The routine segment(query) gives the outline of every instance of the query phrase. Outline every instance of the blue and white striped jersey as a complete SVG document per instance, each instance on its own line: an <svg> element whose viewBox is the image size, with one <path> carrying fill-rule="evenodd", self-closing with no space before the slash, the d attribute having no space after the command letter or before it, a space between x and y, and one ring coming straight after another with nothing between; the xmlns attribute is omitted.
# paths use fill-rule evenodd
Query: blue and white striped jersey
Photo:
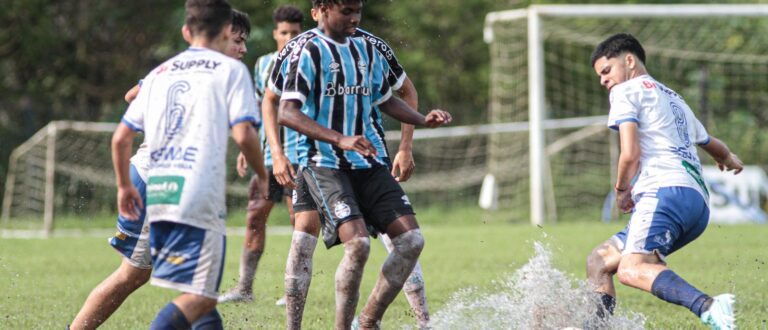
<svg viewBox="0 0 768 330"><path fill-rule="evenodd" d="M278 52L277 51L264 55L258 58L254 67L254 81L257 103L261 104L265 92L270 78L270 75L275 65ZM291 164L298 164L298 158L297 147L299 135L294 130L280 125L279 130L280 139L282 142L283 152L286 156ZM264 156L264 161L266 166L273 166L273 161L272 154L262 125L259 129L261 144Z"/></svg>
<svg viewBox="0 0 768 330"><path fill-rule="evenodd" d="M405 80L406 74L396 57L392 49L384 40L359 28L352 38L357 46L362 40L367 47L372 47L380 62L382 58L386 64L381 68L385 71L386 80L393 90L399 89ZM330 45L334 44L332 40L326 38L318 28L304 32L289 42L277 56L275 65L270 77L269 86L276 94L281 95L285 86L285 77L289 69L289 60L293 57L297 58L301 55L297 49L304 49L307 42L319 36L322 40L330 40ZM376 163L390 166L390 161L384 140L384 131L381 114L375 105L370 113L370 126L367 132L376 135L372 138L366 135L377 146L378 154ZM366 168L372 166L367 164L347 165L342 159L338 165L326 163L325 167L340 168ZM308 146L307 150L312 149L313 146ZM371 49L366 47L366 51Z"/></svg>
<svg viewBox="0 0 768 330"><path fill-rule="evenodd" d="M295 100L302 103L302 112L323 126L348 136L363 135L371 142L379 155L366 157L354 151L345 151L328 143L312 140L303 135L299 147L300 164L339 169L362 169L382 165L386 166L390 162L385 158L384 131L377 129L376 118L378 112L373 108L391 98L391 89L386 78L389 68L383 56L375 50L373 44L362 38L346 38L343 43L339 43L324 35L321 31L316 29L315 36L307 40L301 47L294 49L289 60L281 100Z"/></svg>

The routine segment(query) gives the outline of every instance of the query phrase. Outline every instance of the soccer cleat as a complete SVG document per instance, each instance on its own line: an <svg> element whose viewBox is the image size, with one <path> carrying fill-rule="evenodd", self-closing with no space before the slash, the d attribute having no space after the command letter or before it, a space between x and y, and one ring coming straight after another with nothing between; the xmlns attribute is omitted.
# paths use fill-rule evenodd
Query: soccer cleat
<svg viewBox="0 0 768 330"><path fill-rule="evenodd" d="M242 292L236 288L225 294L218 297L218 303L239 302L249 302L253 301L253 297L251 293Z"/></svg>
<svg viewBox="0 0 768 330"><path fill-rule="evenodd" d="M275 302L275 305L278 306L284 306L286 305L286 301L285 296L283 296Z"/></svg>
<svg viewBox="0 0 768 330"><path fill-rule="evenodd" d="M713 301L708 310L701 314L701 319L704 324L708 325L711 329L718 330L729 330L736 329L734 311L733 307L735 300L735 296L732 294L722 294L717 296L713 297Z"/></svg>

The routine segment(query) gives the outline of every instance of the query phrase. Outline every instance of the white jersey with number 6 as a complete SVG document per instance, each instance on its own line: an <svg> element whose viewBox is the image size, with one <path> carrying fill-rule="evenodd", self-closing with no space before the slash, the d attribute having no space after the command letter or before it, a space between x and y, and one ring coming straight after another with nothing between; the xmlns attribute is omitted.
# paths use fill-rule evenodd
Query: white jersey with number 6
<svg viewBox="0 0 768 330"><path fill-rule="evenodd" d="M635 122L638 126L638 136L640 147L640 167L632 192L635 201L642 195L655 195L659 187L680 186L693 188L700 192L706 201L709 196L703 181L701 166L696 147L709 143L709 137L706 130L680 95L665 86L648 75L642 75L615 86L610 91L610 110L608 124L610 128L617 130L620 124L626 122Z"/></svg>
<svg viewBox="0 0 768 330"><path fill-rule="evenodd" d="M230 127L241 122L260 123L249 70L240 62L215 51L202 48L190 48L167 61L151 72L143 81L141 90L121 121L135 131L145 131L145 139L149 152L149 168L147 184L147 216L150 222L159 221L177 222L225 234L226 205L225 200L226 153Z"/></svg>

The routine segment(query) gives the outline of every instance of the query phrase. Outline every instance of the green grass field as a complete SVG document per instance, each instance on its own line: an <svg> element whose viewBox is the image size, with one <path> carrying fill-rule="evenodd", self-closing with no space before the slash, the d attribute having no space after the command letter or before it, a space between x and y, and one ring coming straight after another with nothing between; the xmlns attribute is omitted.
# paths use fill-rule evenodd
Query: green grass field
<svg viewBox="0 0 768 330"><path fill-rule="evenodd" d="M584 259L593 246L603 241L624 225L619 223L606 225L598 222L566 223L539 228L505 221L503 214L491 214L473 210L449 213L431 210L420 214L427 242L421 261L425 272L430 308L433 313L443 308L455 291L473 286L491 292L494 281L507 278L533 255L533 241L547 242L552 249L555 266L576 278L584 279ZM62 329L75 315L91 289L118 266L121 258L106 244L106 237L57 237L46 239L0 239L0 329ZM734 292L737 296L738 324L741 329L768 329L768 250L764 241L768 235L768 226L727 226L711 225L701 238L668 259L670 265L676 272L707 293ZM219 307L227 329L284 329L284 310L273 303L282 295L283 273L290 236L274 234L268 237L266 252L259 266L255 283L255 302L248 304L227 304ZM315 253L314 274L304 319L305 329L332 329L334 313L333 276L343 248L327 250L320 244ZM619 309L643 313L647 318L648 329L704 329L686 308L667 304L649 294L618 285ZM146 329L157 311L178 293L147 285L139 290L103 325L103 329ZM228 240L228 251L222 291L235 285L243 236L231 235ZM374 241L361 292L360 310L371 289L385 256L383 246ZM400 295L385 315L384 328L398 328L415 324L404 298Z"/></svg>

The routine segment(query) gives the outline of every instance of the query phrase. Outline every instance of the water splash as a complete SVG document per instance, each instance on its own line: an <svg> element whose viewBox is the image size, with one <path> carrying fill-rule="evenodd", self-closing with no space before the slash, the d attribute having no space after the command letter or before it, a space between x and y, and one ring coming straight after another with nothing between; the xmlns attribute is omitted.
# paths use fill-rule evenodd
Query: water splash
<svg viewBox="0 0 768 330"><path fill-rule="evenodd" d="M598 321L594 320L600 301L584 280L573 280L561 271L552 266L550 250L544 244L534 242L535 255L525 265L508 278L497 282L492 293L482 292L474 288L459 290L448 301L445 308L433 314L432 329L569 329L644 329L645 317L638 313L617 311L617 315Z"/></svg>

